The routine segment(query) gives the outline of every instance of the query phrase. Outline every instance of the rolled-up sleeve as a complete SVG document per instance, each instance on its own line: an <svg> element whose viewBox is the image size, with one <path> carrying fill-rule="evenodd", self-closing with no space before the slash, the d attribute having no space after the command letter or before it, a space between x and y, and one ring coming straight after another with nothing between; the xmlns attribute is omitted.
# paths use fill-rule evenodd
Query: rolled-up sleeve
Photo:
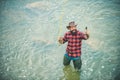
<svg viewBox="0 0 120 80"><path fill-rule="evenodd" d="M67 37L67 33L66 32L63 38L63 43L67 42L68 41Z"/></svg>
<svg viewBox="0 0 120 80"><path fill-rule="evenodd" d="M83 33L81 33L81 39L87 40L88 39L87 34Z"/></svg>

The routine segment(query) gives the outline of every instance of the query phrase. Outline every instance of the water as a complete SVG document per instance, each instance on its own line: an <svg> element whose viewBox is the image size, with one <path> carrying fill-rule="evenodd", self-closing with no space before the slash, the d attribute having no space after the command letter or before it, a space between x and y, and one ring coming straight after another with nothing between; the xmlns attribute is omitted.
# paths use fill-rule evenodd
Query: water
<svg viewBox="0 0 120 80"><path fill-rule="evenodd" d="M120 27L120 8L119 10L120 1L118 0L61 0L7 0L0 0L0 11L1 9L0 16L0 74L1 80L119 80L120 70L120 61L119 63L120 55L120 31L119 33ZM82 50L82 60L83 64L81 73L74 72L73 65L66 67L63 66L62 62L64 53L65 53L66 44L59 46L57 40L59 36L63 36L66 31L66 27L70 21L74 21L78 24L77 28L82 32L87 25L90 33L90 39L86 41L83 41Z"/></svg>

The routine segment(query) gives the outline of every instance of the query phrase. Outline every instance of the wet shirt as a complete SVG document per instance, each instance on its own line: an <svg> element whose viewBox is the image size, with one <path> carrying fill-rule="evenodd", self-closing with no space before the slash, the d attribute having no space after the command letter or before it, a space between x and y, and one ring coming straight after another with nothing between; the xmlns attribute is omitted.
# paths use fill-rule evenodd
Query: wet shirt
<svg viewBox="0 0 120 80"><path fill-rule="evenodd" d="M73 57L77 57L81 56L81 49L82 41L83 39L87 39L86 35L83 33L77 30L76 29L76 34L73 35L70 31L66 33L65 34L63 40L64 44L66 42L68 42L67 48L66 49L67 54L68 52L68 56Z"/></svg>

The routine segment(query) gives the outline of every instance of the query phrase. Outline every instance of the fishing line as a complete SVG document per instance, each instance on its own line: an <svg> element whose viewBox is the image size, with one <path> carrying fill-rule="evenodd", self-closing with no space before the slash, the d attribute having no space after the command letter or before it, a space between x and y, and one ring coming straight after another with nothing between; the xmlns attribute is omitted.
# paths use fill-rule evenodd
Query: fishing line
<svg viewBox="0 0 120 80"><path fill-rule="evenodd" d="M64 13L64 6L68 1L69 0L64 0L62 8L62 13L60 17L59 18L60 24L58 34L58 38L56 39L59 39L60 35L61 37L62 29L62 25ZM59 45L60 47L60 44Z"/></svg>

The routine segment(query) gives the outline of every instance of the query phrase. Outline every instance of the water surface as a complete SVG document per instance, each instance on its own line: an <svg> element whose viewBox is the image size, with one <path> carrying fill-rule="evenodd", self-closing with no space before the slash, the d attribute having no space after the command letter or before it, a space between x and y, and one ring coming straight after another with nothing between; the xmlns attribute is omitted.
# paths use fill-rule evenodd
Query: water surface
<svg viewBox="0 0 120 80"><path fill-rule="evenodd" d="M120 70L120 61L119 63L120 57L120 30L120 1L118 0L24 0L2 0L0 3L0 72L1 80L71 80L69 79L76 80L119 80ZM90 33L90 39L86 41L83 41L82 50L82 60L83 64L81 73L76 73L73 68L73 64L71 62L71 66L65 67L63 65L63 56L65 52L66 44L59 46L57 40L59 36L63 36L66 31L67 31L66 27L70 21L74 21L78 24L77 28L82 32L87 25Z"/></svg>

